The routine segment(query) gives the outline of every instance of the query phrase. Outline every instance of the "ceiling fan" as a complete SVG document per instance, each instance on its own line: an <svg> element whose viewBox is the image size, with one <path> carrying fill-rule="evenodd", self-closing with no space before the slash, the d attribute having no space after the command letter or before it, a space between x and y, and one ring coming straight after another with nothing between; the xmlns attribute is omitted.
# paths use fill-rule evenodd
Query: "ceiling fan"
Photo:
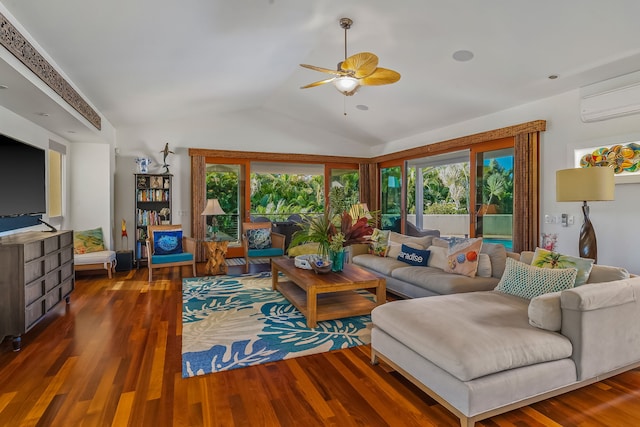
<svg viewBox="0 0 640 427"><path fill-rule="evenodd" d="M378 63L378 58L375 54L368 52L363 52L347 57L347 31L354 22L349 18L341 18L339 22L345 33L345 60L339 63L336 70L329 69L306 64L300 64L302 67L325 73L334 75L334 77L312 83L301 87L303 89L319 86L328 83L332 82L338 91L347 96L354 95L361 86L374 85L383 85L397 82L401 77L398 72L388 69L377 67Z"/></svg>

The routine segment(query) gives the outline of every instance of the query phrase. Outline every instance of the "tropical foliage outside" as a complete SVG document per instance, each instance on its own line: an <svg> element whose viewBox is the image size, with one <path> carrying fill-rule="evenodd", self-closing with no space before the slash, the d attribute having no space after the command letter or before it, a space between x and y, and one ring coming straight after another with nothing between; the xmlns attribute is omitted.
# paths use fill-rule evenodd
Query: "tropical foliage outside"
<svg viewBox="0 0 640 427"><path fill-rule="evenodd" d="M484 175L485 179L483 185L483 204L489 206L495 206L496 213L509 214L513 214L513 180L514 174L513 167L507 169L500 164L496 158L490 160L489 164L484 166Z"/></svg>
<svg viewBox="0 0 640 427"><path fill-rule="evenodd" d="M238 230L239 212L239 177L239 168L237 172L206 172L206 195L207 199L212 199L217 198L225 214L216 217L217 226L217 230L231 236L234 240L239 238Z"/></svg>
<svg viewBox="0 0 640 427"><path fill-rule="evenodd" d="M324 211L324 177L320 175L311 176L307 175L272 174L259 174L251 173L251 214L259 216L266 216L273 221L286 220L291 214L321 213Z"/></svg>
<svg viewBox="0 0 640 427"><path fill-rule="evenodd" d="M255 216L265 216L274 221L285 221L293 214L310 215L322 214L325 210L324 179L323 175L267 174L252 173L251 178L251 214ZM469 214L469 162L422 168L423 190L423 214ZM239 215L239 196L240 172L208 172L206 176L207 198L217 198L226 214L216 218L219 230L237 238ZM492 212L507 214L513 213L513 168L506 169L496 159L492 159L484 166L482 188L482 205L493 206ZM335 212L342 212L359 200L359 186L358 171L336 174L331 177L333 192L341 194L334 202L345 206L333 206ZM410 214L416 214L416 192L415 187L417 167L407 168L407 207ZM392 220L400 215L400 204L397 195L388 200L387 207L383 204L382 219L391 225ZM383 202L385 192L389 192L388 179L382 178Z"/></svg>
<svg viewBox="0 0 640 427"><path fill-rule="evenodd" d="M468 214L469 180L469 162L441 166L429 167L422 169L423 187L423 214ZM416 191L415 187L417 168L408 168L407 205L410 214L416 214Z"/></svg>
<svg viewBox="0 0 640 427"><path fill-rule="evenodd" d="M423 177L423 214L469 214L469 162L440 166L430 167L422 169ZM483 168L482 197L482 204L486 206L493 206L496 213L510 214L513 210L513 168L505 169L496 159L492 159ZM409 213L416 214L416 194L415 185L417 168L408 168L407 204Z"/></svg>
<svg viewBox="0 0 640 427"><path fill-rule="evenodd" d="M324 182L324 177L319 175L273 174L262 174L252 173L250 177L251 183L251 204L250 211L253 216L264 216L273 221L283 221L288 219L290 215L295 214L303 215L307 214L316 215L323 213L325 209ZM238 237L239 208L240 204L239 196L240 172L238 168L238 171L213 171L207 172L206 177L207 199L217 198L226 215L216 216L217 229L235 238ZM359 194L359 181L358 170L337 174L332 177L332 184L340 189L342 203L350 205L358 202Z"/></svg>

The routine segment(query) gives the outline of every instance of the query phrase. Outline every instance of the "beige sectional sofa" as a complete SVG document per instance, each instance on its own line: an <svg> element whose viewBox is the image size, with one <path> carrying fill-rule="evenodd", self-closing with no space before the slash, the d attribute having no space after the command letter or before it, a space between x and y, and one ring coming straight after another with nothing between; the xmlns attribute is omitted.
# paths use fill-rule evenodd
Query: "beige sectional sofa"
<svg viewBox="0 0 640 427"><path fill-rule="evenodd" d="M463 427L473 426L476 421L569 391L633 368L640 365L640 287L640 277L630 277L625 269L594 265L586 284L561 291L540 295L531 300L496 290L479 291L395 301L377 307L372 313L372 362L382 359L459 417ZM523 253L522 259L530 261L531 253Z"/></svg>
<svg viewBox="0 0 640 427"><path fill-rule="evenodd" d="M504 246L499 244L483 243L480 256L486 256L488 266L484 270L486 274L471 277L445 272L447 242L437 236L425 236L421 237L407 236L392 232L389 238L400 243L407 243L431 250L428 266L412 266L393 257L385 256L383 257L369 254L367 245L354 245L352 262L361 267L385 278L388 291L405 298L413 298L457 293L492 290L497 285L504 270L507 256L509 255Z"/></svg>

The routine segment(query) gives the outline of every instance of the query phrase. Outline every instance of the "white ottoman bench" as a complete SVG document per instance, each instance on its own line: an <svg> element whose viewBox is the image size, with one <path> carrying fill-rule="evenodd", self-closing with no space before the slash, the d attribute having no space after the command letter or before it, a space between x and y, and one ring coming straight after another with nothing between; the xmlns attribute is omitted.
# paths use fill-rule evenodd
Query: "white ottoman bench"
<svg viewBox="0 0 640 427"><path fill-rule="evenodd" d="M108 277L111 278L116 265L116 255L115 251L107 250L93 252L82 254L74 254L74 267L75 271L82 271L102 269L107 269Z"/></svg>

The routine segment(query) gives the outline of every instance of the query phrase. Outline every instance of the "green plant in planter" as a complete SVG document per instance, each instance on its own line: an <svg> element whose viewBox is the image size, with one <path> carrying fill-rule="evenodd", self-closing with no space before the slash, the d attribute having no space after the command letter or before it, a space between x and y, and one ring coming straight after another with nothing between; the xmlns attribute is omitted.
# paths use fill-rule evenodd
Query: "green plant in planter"
<svg viewBox="0 0 640 427"><path fill-rule="evenodd" d="M373 234L373 229L369 223L368 218L362 217L354 221L349 213L345 211L339 217L340 221L338 230L334 224L333 225L332 234L336 234L339 231L343 234L344 238L343 246L349 246L358 243L367 243L369 238Z"/></svg>
<svg viewBox="0 0 640 427"><path fill-rule="evenodd" d="M291 247L310 242L314 242L319 244L318 252L320 256L326 257L329 253L329 249L332 223L331 222L331 213L326 211L321 215L316 215L307 217L299 224L301 228L293 234L290 245Z"/></svg>
<svg viewBox="0 0 640 427"><path fill-rule="evenodd" d="M303 228L293 234L290 248L304 243L314 242L319 244L319 254L325 257L329 254L330 250L337 252L343 247L358 243L367 243L373 231L366 217L360 218L354 222L348 212L343 212L339 215L335 215L330 212L326 212L321 216L317 216L309 217L299 225Z"/></svg>

